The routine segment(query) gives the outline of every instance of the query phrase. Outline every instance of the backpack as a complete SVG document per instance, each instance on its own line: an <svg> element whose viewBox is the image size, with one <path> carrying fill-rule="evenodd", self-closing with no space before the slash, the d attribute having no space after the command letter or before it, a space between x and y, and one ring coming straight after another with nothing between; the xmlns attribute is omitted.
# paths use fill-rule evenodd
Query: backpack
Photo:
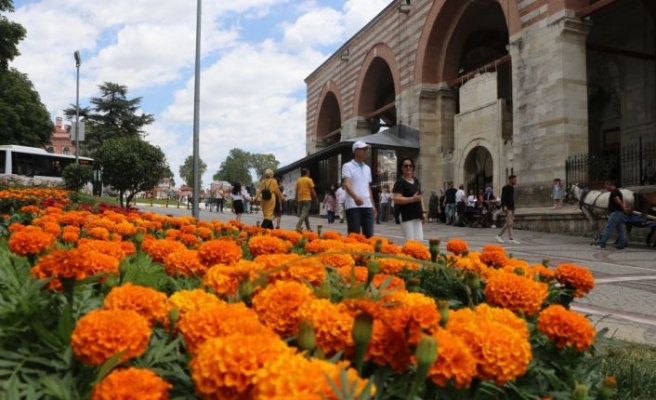
<svg viewBox="0 0 656 400"><path fill-rule="evenodd" d="M263 200L271 200L272 196L272 193L270 189L266 186L264 186L264 188L261 192L261 196Z"/></svg>

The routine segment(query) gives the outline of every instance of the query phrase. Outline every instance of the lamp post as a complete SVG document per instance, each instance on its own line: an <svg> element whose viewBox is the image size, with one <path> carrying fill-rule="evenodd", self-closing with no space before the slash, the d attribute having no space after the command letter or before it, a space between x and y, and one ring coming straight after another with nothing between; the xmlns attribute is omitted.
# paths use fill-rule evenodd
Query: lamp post
<svg viewBox="0 0 656 400"><path fill-rule="evenodd" d="M199 208L200 184L199 157L199 114L200 92L200 56L201 34L201 22L202 0L197 0L197 23L196 38L195 71L194 107L193 128L193 172L194 176L192 214L195 218L199 219Z"/></svg>
<svg viewBox="0 0 656 400"><path fill-rule="evenodd" d="M79 74L81 62L81 57L79 51L75 51L74 56L76 63L77 74L76 83L76 110L75 133L75 156L76 164L79 164L79 134L80 136L79 127Z"/></svg>

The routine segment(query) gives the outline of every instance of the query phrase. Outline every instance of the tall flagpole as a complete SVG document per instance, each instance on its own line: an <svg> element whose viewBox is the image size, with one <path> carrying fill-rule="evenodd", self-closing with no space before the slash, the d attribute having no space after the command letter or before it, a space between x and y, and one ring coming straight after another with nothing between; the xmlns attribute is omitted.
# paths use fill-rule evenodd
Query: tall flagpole
<svg viewBox="0 0 656 400"><path fill-rule="evenodd" d="M200 182L199 153L199 118L200 96L200 58L201 28L202 0L197 0L196 54L195 65L195 79L194 102L193 138L193 170L194 178L193 195L192 214L195 218L199 219Z"/></svg>

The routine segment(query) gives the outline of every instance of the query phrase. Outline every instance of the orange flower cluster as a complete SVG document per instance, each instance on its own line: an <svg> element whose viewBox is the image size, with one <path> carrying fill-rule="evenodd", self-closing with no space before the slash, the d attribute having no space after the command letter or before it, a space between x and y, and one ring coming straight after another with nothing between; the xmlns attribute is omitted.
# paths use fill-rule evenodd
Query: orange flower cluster
<svg viewBox="0 0 656 400"><path fill-rule="evenodd" d="M319 239L321 240L316 240L306 243L305 250L309 253L322 253L330 251L335 251L344 250L346 247L344 242L336 239L328 240L330 239Z"/></svg>
<svg viewBox="0 0 656 400"><path fill-rule="evenodd" d="M498 385L502 385L526 373L528 367L532 358L531 346L527 338L522 333L500 321L495 319L495 314L478 311L490 307L483 304L478 306L476 310L464 309L450 312L447 330L463 339L477 362L477 378L484 380L493 380Z"/></svg>
<svg viewBox="0 0 656 400"><path fill-rule="evenodd" d="M468 387L475 376L477 372L477 362L463 339L457 336L445 329L437 328L432 335L438 344L438 358L428 371L428 377L436 384L441 387L446 387L449 382L453 382L456 388L463 388Z"/></svg>
<svg viewBox="0 0 656 400"><path fill-rule="evenodd" d="M178 325L178 329L182 332L188 351L192 354L196 352L198 348L210 338L230 335L234 334L245 335L251 335L260 334L275 337L275 334L261 323L256 313L252 309L248 308L242 303L229 304L225 303L219 303L194 311L188 312Z"/></svg>
<svg viewBox="0 0 656 400"><path fill-rule="evenodd" d="M119 271L119 259L93 250L79 249L74 248L69 250L56 250L40 258L38 262L31 270L32 275L40 279L46 279L51 277L60 278L73 278L79 281L93 275L103 273L117 275ZM60 288L60 283L58 279L55 279L49 283L50 288L56 289Z"/></svg>
<svg viewBox="0 0 656 400"><path fill-rule="evenodd" d="M167 273L172 276L197 276L201 277L205 275L208 268L201 262L198 250L183 249L169 254L164 261L164 266Z"/></svg>
<svg viewBox="0 0 656 400"><path fill-rule="evenodd" d="M142 250L152 258L154 262L160 263L164 263L165 259L171 254L177 251L186 250L186 247L181 243L173 240L163 239L148 239L143 242L142 246Z"/></svg>
<svg viewBox="0 0 656 400"><path fill-rule="evenodd" d="M259 400L301 399L306 400L318 399L339 400L328 381L329 380L342 391L346 389L342 387L343 383L340 377L342 371L346 371L347 381L351 386L355 386L353 394L356 399L361 396L366 385L367 381L359 377L354 369L348 367L348 363L342 361L335 364L327 361L314 358L309 359L299 354L284 354L273 361L264 365L257 373L254 378L253 398ZM367 393L367 398L373 398L376 392L375 386L372 385L369 393Z"/></svg>
<svg viewBox="0 0 656 400"><path fill-rule="evenodd" d="M595 334L594 328L586 317L576 312L566 309L561 305L551 305L542 311L539 316L537 325L538 329L542 332L559 348L570 346L581 352L594 344Z"/></svg>
<svg viewBox="0 0 656 400"><path fill-rule="evenodd" d="M265 366L281 357L293 354L293 350L275 335L265 334L232 334L234 335L215 337L208 340L200 348L190 363L191 375L195 385L197 394L203 399L240 400L252 398L256 374Z"/></svg>
<svg viewBox="0 0 656 400"><path fill-rule="evenodd" d="M485 286L485 293L487 302L492 305L506 308L518 313L522 312L529 316L533 316L539 312L548 296L548 288L547 284L541 282L537 282L527 278L510 273L500 271L491 275L488 279Z"/></svg>
<svg viewBox="0 0 656 400"><path fill-rule="evenodd" d="M178 322L182 320L186 314L195 311L218 304L225 304L222 300L218 299L215 295L208 293L201 289L195 289L193 290L183 290L173 293L167 300L167 308L169 311L175 307L178 311Z"/></svg>
<svg viewBox="0 0 656 400"><path fill-rule="evenodd" d="M322 349L327 356L331 356L342 350L352 347L354 343L351 334L354 318L346 312L344 304L335 304L325 299L313 299L302 304L297 314L299 319L311 322L315 329L316 346Z"/></svg>
<svg viewBox="0 0 656 400"><path fill-rule="evenodd" d="M8 244L10 251L20 256L33 255L38 255L47 250L53 245L56 239L54 235L45 232L40 228L36 226L28 226L16 231L10 236Z"/></svg>
<svg viewBox="0 0 656 400"><path fill-rule="evenodd" d="M330 251L326 253L323 253L320 257L321 262L326 265L336 268L347 267L351 267L355 265L355 261L351 255L338 252L332 252Z"/></svg>
<svg viewBox="0 0 656 400"><path fill-rule="evenodd" d="M405 269L410 270L417 270L420 268L420 264L413 262L411 258L404 259L394 258L380 258L376 260L379 261L380 271L387 274L397 274L401 272Z"/></svg>
<svg viewBox="0 0 656 400"><path fill-rule="evenodd" d="M302 257L297 254L272 254L268 255L262 255L255 258L255 261L262 266L261 274L267 273L267 282L274 282L280 280L291 280L301 282L307 281L314 286L321 284L324 280L326 275L325 269L320 259L313 257Z"/></svg>
<svg viewBox="0 0 656 400"><path fill-rule="evenodd" d="M123 352L120 361L124 362L132 358L141 356L146 350L151 336L151 329L147 320L135 311L129 310L93 310L79 320L71 336L71 347L77 358L87 364L99 366L103 364L110 358L116 354Z"/></svg>
<svg viewBox="0 0 656 400"><path fill-rule="evenodd" d="M233 265L243 258L243 253L242 248L234 241L229 239L216 239L205 242L198 247L198 254L201 262L208 267L216 264Z"/></svg>
<svg viewBox="0 0 656 400"><path fill-rule="evenodd" d="M451 252L456 256L469 251L468 248L468 243L465 241L461 239L452 239L447 242L447 246L446 247L447 251Z"/></svg>
<svg viewBox="0 0 656 400"><path fill-rule="evenodd" d="M296 335L298 331L299 317L299 309L305 302L315 299L312 290L306 285L302 283L291 281L279 281L267 287L256 295L252 301L253 308L265 325L275 331L280 337L285 338Z"/></svg>
<svg viewBox="0 0 656 400"><path fill-rule="evenodd" d="M161 378L151 370L130 367L126 369L117 369L112 372L96 385L91 395L91 400L114 400L118 399L127 400L168 400L170 397L168 392L173 386Z"/></svg>
<svg viewBox="0 0 656 400"><path fill-rule="evenodd" d="M574 297L580 298L584 296L594 288L594 277L588 269L572 264L560 264L556 269L555 275L557 280L566 287L574 290Z"/></svg>
<svg viewBox="0 0 656 400"><path fill-rule="evenodd" d="M505 263L507 259L505 252L505 248L501 246L497 245L485 245L481 253L480 258L481 262L491 267L498 268L502 267Z"/></svg>
<svg viewBox="0 0 656 400"><path fill-rule="evenodd" d="M276 237L270 236L254 236L249 240L248 245L249 250L254 257L265 254L284 254L288 253L290 244L282 239Z"/></svg>
<svg viewBox="0 0 656 400"><path fill-rule="evenodd" d="M121 286L115 287L111 290L105 299L102 307L107 310L134 310L148 320L150 325L153 326L158 322L162 323L168 318L168 309L166 305L167 299L166 294L148 287L134 285L128 282Z"/></svg>
<svg viewBox="0 0 656 400"><path fill-rule="evenodd" d="M121 259L133 255L136 250L133 243L129 242L110 242L106 241L89 239L83 238L78 241L77 247L80 249L91 250L106 254L118 259Z"/></svg>
<svg viewBox="0 0 656 400"><path fill-rule="evenodd" d="M203 285L211 289L218 295L222 297L234 296L237 292L240 283L244 281L249 281L251 276L257 276L262 267L258 262L242 260L231 266L219 264L212 267L208 270L203 279Z"/></svg>
<svg viewBox="0 0 656 400"><path fill-rule="evenodd" d="M430 253L427 247L420 242L419 241L409 240L404 245L401 250L401 252L416 259L421 260L430 260Z"/></svg>

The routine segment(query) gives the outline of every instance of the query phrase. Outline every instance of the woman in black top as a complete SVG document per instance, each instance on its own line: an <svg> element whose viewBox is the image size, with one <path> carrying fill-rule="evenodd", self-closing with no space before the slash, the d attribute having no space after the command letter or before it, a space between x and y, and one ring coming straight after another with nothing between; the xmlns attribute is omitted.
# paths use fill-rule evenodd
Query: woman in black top
<svg viewBox="0 0 656 400"><path fill-rule="evenodd" d="M395 184L392 191L395 206L399 207L402 231L406 240L423 240L423 223L426 222L427 214L426 209L424 206L420 182L413 176L415 168L414 161L410 158L404 158L401 162L401 168L402 174Z"/></svg>

